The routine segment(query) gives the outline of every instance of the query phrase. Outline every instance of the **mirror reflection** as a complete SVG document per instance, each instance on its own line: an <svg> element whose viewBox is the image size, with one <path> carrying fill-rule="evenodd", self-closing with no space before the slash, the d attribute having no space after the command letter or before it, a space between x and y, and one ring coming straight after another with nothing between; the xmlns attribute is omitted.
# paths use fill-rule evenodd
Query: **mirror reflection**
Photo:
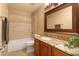
<svg viewBox="0 0 79 59"><path fill-rule="evenodd" d="M72 6L67 7L65 8L52 13L52 14L47 15L47 29L72 29Z"/></svg>

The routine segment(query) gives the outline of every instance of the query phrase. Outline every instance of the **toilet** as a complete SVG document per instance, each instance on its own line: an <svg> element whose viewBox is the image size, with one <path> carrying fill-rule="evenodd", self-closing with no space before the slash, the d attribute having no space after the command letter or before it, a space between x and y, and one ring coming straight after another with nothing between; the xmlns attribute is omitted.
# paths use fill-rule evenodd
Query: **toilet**
<svg viewBox="0 0 79 59"><path fill-rule="evenodd" d="M26 46L26 52L28 56L31 56L32 55L33 57L34 53L34 40L32 39L28 40L27 40L26 44L25 42Z"/></svg>

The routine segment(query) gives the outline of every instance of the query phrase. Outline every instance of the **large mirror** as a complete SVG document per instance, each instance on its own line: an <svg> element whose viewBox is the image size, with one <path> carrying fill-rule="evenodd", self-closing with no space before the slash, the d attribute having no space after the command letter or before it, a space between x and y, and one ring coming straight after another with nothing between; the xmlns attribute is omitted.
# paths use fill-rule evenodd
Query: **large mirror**
<svg viewBox="0 0 79 59"><path fill-rule="evenodd" d="M53 13L47 16L47 29L72 29L72 6L70 6L68 7Z"/></svg>
<svg viewBox="0 0 79 59"><path fill-rule="evenodd" d="M52 31L52 32L76 32L76 29L75 29L76 27L75 24L76 24L76 20L77 20L76 17L74 17L74 15L76 16L76 13L74 11L76 11L76 10L73 10L75 8L76 8L75 5L77 6L76 4L63 4L45 13L45 31L49 31L50 32ZM73 15L73 14L75 14Z"/></svg>

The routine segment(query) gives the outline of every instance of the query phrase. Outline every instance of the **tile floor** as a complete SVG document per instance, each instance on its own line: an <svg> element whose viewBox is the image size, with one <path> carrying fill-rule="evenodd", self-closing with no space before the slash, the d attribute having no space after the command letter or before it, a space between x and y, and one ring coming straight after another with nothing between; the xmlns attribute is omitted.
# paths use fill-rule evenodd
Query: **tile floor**
<svg viewBox="0 0 79 59"><path fill-rule="evenodd" d="M24 49L21 50L10 52L7 53L7 56L27 56L26 50Z"/></svg>
<svg viewBox="0 0 79 59"><path fill-rule="evenodd" d="M21 49L21 50L10 52L7 53L7 56L34 56L34 52L28 53L27 53L26 49Z"/></svg>

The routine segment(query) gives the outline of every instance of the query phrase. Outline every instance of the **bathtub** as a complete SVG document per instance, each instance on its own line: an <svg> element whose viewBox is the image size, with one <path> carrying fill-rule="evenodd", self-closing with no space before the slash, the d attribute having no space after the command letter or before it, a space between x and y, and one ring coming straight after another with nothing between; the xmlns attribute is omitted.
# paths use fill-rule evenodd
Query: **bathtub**
<svg viewBox="0 0 79 59"><path fill-rule="evenodd" d="M32 38L26 38L22 39L12 40L9 41L8 46L8 52L10 52L18 50L25 48L26 48L27 44L25 43L31 43L33 46L34 42L34 39Z"/></svg>

